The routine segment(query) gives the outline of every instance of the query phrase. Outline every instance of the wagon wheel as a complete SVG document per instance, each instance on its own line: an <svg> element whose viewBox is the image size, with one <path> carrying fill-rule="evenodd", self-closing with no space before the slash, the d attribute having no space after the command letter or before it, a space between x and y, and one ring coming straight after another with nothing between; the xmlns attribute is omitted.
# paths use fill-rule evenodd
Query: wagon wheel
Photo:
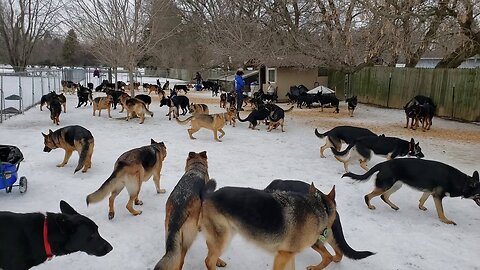
<svg viewBox="0 0 480 270"><path fill-rule="evenodd" d="M20 193L25 193L27 190L28 185L27 184L27 178L24 176L22 176L19 180L19 189Z"/></svg>

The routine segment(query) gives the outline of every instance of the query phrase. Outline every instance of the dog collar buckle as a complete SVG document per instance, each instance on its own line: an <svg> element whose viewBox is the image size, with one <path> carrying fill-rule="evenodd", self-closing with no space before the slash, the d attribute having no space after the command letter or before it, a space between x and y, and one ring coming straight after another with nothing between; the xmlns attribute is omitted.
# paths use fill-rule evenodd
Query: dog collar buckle
<svg viewBox="0 0 480 270"><path fill-rule="evenodd" d="M326 242L328 237L330 233L330 230L327 228L326 227L320 235L318 239L320 242L324 243Z"/></svg>

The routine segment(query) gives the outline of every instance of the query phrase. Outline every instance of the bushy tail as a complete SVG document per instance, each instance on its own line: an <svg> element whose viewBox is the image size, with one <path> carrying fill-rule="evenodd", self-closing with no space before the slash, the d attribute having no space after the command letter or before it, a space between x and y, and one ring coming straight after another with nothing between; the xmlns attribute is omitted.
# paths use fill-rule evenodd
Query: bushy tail
<svg viewBox="0 0 480 270"><path fill-rule="evenodd" d="M147 113L152 117L153 117L154 113L150 111L149 110L144 102L142 102L144 108Z"/></svg>
<svg viewBox="0 0 480 270"><path fill-rule="evenodd" d="M365 258L375 254L375 253L368 251L357 251L350 247L346 241L344 236L340 218L337 211L336 216L336 217L332 226L332 232L336 243L345 256L351 259L357 260Z"/></svg>
<svg viewBox="0 0 480 270"><path fill-rule="evenodd" d="M107 180L104 182L98 190L88 195L86 199L87 206L91 203L95 203L99 202L105 198L112 190L114 185L114 181L113 180L117 177L118 173L122 170L125 165L123 163L119 163L114 169L114 170Z"/></svg>
<svg viewBox="0 0 480 270"><path fill-rule="evenodd" d="M188 118L184 120L179 120L176 116L175 118L178 123L182 124L186 124L195 117L193 116L192 116L188 117Z"/></svg>
<svg viewBox="0 0 480 270"><path fill-rule="evenodd" d="M354 142L353 144L349 144L347 148L346 149L342 151L338 151L333 147L331 147L331 149L334 155L338 158L338 157L342 157L342 158L346 156L349 152L351 148L352 149L355 145Z"/></svg>
<svg viewBox="0 0 480 270"><path fill-rule="evenodd" d="M362 175L360 175L349 172L342 175L342 178L346 176L358 181L363 181L368 179L376 172L380 170L383 164L384 163L381 163L377 164L364 174Z"/></svg>
<svg viewBox="0 0 480 270"><path fill-rule="evenodd" d="M293 110L294 106L291 106L289 109L285 110L284 111L284 112L288 112Z"/></svg>
<svg viewBox="0 0 480 270"><path fill-rule="evenodd" d="M217 184L215 179L210 179L205 185L202 190L200 196L202 203L208 196L208 195L214 192Z"/></svg>
<svg viewBox="0 0 480 270"><path fill-rule="evenodd" d="M77 167L75 169L74 173L78 172L80 170L84 167L86 158L90 147L90 143L88 139L84 138L83 140L82 138L82 148L79 157L79 159Z"/></svg>
<svg viewBox="0 0 480 270"><path fill-rule="evenodd" d="M315 128L315 135L320 138L324 138L326 135L326 133L322 134L318 132L317 128Z"/></svg>

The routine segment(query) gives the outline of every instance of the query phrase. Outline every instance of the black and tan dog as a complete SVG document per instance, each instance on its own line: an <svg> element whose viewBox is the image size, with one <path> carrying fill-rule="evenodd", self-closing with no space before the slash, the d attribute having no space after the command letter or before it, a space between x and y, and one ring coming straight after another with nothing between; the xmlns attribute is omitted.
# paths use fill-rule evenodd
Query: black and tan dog
<svg viewBox="0 0 480 270"><path fill-rule="evenodd" d="M350 116L353 117L353 114L356 107L358 103L357 96L352 96L354 97L348 98L344 101L348 104L347 105L349 113Z"/></svg>
<svg viewBox="0 0 480 270"><path fill-rule="evenodd" d="M88 103L89 100L91 106L93 102L92 91L90 88L87 88L81 85L80 85L78 90L77 93L78 103L76 108L78 108L82 106L82 105L86 106Z"/></svg>
<svg viewBox="0 0 480 270"><path fill-rule="evenodd" d="M43 111L43 106L46 105L48 109L50 105L50 104L53 99L57 98L58 95L57 95L55 91L52 91L47 94L42 96L41 98L40 105L40 111Z"/></svg>
<svg viewBox="0 0 480 270"><path fill-rule="evenodd" d="M126 207L132 215L138 215L143 212L133 209L133 204L138 205L144 204L138 197L142 183L148 180L153 176L154 181L157 193L165 193L165 189L160 189L160 174L163 162L167 154L166 147L163 142L155 142L152 138L150 145L130 150L122 154L115 163L113 172L101 186L98 190L88 195L86 199L87 205L91 203L96 203L102 200L109 194L111 194L109 198L109 209L108 218L113 219L115 214L114 207L114 201L117 195L126 187L129 194L129 198Z"/></svg>
<svg viewBox="0 0 480 270"><path fill-rule="evenodd" d="M205 104L198 104L191 103L189 106L189 112L194 115L197 114L209 114L209 109L207 105Z"/></svg>
<svg viewBox="0 0 480 270"><path fill-rule="evenodd" d="M93 116L95 116L95 113L98 109L98 116L102 115L101 114L101 110L103 109L106 109L108 113L108 117L111 118L110 110L113 102L113 97L110 95L105 96L107 97L96 97L93 101Z"/></svg>
<svg viewBox="0 0 480 270"><path fill-rule="evenodd" d="M230 111L225 113L211 114L199 114L191 116L184 120L180 120L176 118L177 122L181 124L185 124L191 121L191 127L188 132L190 139L194 139L193 134L198 131L202 128L206 128L212 130L214 135L214 139L219 142L221 142L221 138L225 135L225 133L222 128L225 126L226 121L231 121L235 116L234 112ZM220 132L222 135L218 136L217 132Z"/></svg>
<svg viewBox="0 0 480 270"><path fill-rule="evenodd" d="M127 112L127 116L126 121L128 121L132 118L133 118L137 116L141 119L140 120L139 124L144 124L145 114L149 114L152 118L154 116L153 112L149 111L146 105L142 100L135 98L127 98L122 96L121 101L123 108L125 108Z"/></svg>
<svg viewBox="0 0 480 270"><path fill-rule="evenodd" d="M0 230L9 233L4 233L0 242L0 269L11 270L29 269L37 265L41 264L55 256L61 256L77 252L84 252L90 255L99 256L103 256L109 253L113 248L107 241L100 236L97 225L87 217L80 214L73 209L69 204L64 201L60 201L60 205L61 213L15 213L3 211L0 212Z"/></svg>
<svg viewBox="0 0 480 270"><path fill-rule="evenodd" d="M220 108L226 108L227 99L227 95L226 93L222 93L221 95L220 93L220 105L219 103Z"/></svg>
<svg viewBox="0 0 480 270"><path fill-rule="evenodd" d="M44 152L49 152L53 149L61 148L65 150L65 154L63 162L57 165L57 167L64 167L68 162L73 152L76 151L79 153L79 160L74 172L77 172L83 168L82 172L86 172L91 166L91 158L93 153L94 143L94 139L90 131L81 126L73 125L61 128L55 131L49 130L48 134L42 134L44 138Z"/></svg>
<svg viewBox="0 0 480 270"><path fill-rule="evenodd" d="M263 104L260 104L257 108L250 112L250 113L246 118L242 119L241 118L239 114L239 112L237 112L237 117L240 122L244 122L248 121L249 123L249 127L253 130L258 129L256 128L258 124L262 121L266 120L270 114L270 110Z"/></svg>
<svg viewBox="0 0 480 270"><path fill-rule="evenodd" d="M185 172L169 196L166 205L165 228L166 249L165 254L155 267L155 270L178 270L182 269L186 253L195 239L198 233L201 208L206 193L213 192L216 186L216 182L209 179L208 168L207 155L206 151L198 153L192 152L188 154L185 167Z"/></svg>
<svg viewBox="0 0 480 270"><path fill-rule="evenodd" d="M409 141L394 137L387 137L383 135L379 136L371 136L359 138L351 144L343 151L339 152L335 148L331 147L331 149L337 160L344 163L345 172L349 172L348 165L351 161L359 161L361 167L367 171L368 170L367 163L371 158L373 154L384 156L389 160L397 157L410 156L420 158L424 157L418 142L416 144L413 138Z"/></svg>
<svg viewBox="0 0 480 270"><path fill-rule="evenodd" d="M306 268L312 270L326 268L331 261L340 262L344 255L350 259L359 260L375 254L369 251L357 251L350 247L345 239L340 219L338 212L336 212L336 217L330 229L333 237L329 237L329 230L324 231L326 235L322 234L313 246L311 247L322 256L322 260L319 265ZM292 192L296 192L302 194L307 195L309 190L310 185L302 181L294 180L286 180L276 179L271 182L264 190L268 192L275 192L279 191ZM335 250L335 256L332 256L325 247L326 242Z"/></svg>
<svg viewBox="0 0 480 270"><path fill-rule="evenodd" d="M420 210L428 210L423 206L430 195L432 195L439 219L446 224L452 224L456 225L456 223L446 218L443 209L442 201L445 196L473 199L478 206L480 206L480 188L479 175L476 170L471 177L451 166L437 161L407 158L384 161L376 165L363 175L359 175L351 173L346 173L342 177L346 176L359 181L363 181L369 179L374 173L378 171L375 182L375 189L364 197L366 203L370 210L376 209L370 202L371 199L378 196L394 210L400 209L388 199L389 197L401 187L403 183L423 192L418 205Z"/></svg>
<svg viewBox="0 0 480 270"><path fill-rule="evenodd" d="M205 261L208 270L215 270L219 258L224 251L235 232L263 248L276 254L273 264L273 270L283 270L287 265L293 265L295 255L306 248L314 245L323 234L331 228L336 217L335 188L327 195L316 189L312 182L307 195L294 192L284 192L280 191L270 192L248 188L230 187L224 187L209 195L204 202L201 215L202 231L205 235L208 248L208 254ZM326 239L332 238L327 233Z"/></svg>
<svg viewBox="0 0 480 270"><path fill-rule="evenodd" d="M291 106L289 109L285 110L277 105L275 104L267 104L265 105L270 112L268 118L269 125L267 129L267 132L269 132L273 129L275 129L279 126L281 126L281 131L284 132L284 124L285 112L289 112L289 111L293 110L294 106Z"/></svg>
<svg viewBox="0 0 480 270"><path fill-rule="evenodd" d="M322 138L327 137L324 145L320 147L320 157L325 158L324 151L330 147L334 147L337 151L341 151L342 143L351 144L356 140L362 137L369 136L377 136L376 134L369 130L365 128L356 127L350 126L338 126L322 134L315 128L315 134L318 138Z"/></svg>
<svg viewBox="0 0 480 270"><path fill-rule="evenodd" d="M50 103L49 109L50 111L50 117L54 124L59 125L59 119L61 112L62 111L60 102L56 99L54 97Z"/></svg>
<svg viewBox="0 0 480 270"><path fill-rule="evenodd" d="M141 94L137 94L139 95L135 95L135 98L140 100L143 101L146 105L147 109L149 109L149 107L152 101L152 99L149 95Z"/></svg>

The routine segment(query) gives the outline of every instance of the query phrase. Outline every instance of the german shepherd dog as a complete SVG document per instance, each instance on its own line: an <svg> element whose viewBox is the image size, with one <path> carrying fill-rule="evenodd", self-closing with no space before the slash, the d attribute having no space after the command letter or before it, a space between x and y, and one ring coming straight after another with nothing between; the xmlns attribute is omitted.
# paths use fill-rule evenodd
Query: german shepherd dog
<svg viewBox="0 0 480 270"><path fill-rule="evenodd" d="M147 108L148 110L149 108L149 107L152 101L152 99L149 95L139 94L134 96L136 97L135 98L140 100L144 102Z"/></svg>
<svg viewBox="0 0 480 270"><path fill-rule="evenodd" d="M415 129L419 127L418 126L419 114L421 109L420 105L424 105L427 104L431 106L425 106L425 108L428 108L429 113L427 114L431 114L432 119L435 112L436 106L431 98L421 95L417 95L406 103L404 107L407 122L405 128L408 128L409 119L411 118L412 120L410 128ZM415 128L413 126L415 123ZM423 127L423 122L422 125Z"/></svg>
<svg viewBox="0 0 480 270"><path fill-rule="evenodd" d="M216 186L216 182L209 179L208 168L207 155L206 151L198 153L192 152L189 153L186 161L185 172L169 196L166 205L165 229L166 249L165 254L155 267L155 270L178 270L182 269L186 253L195 239L198 232L200 214L203 201L207 192L213 192Z"/></svg>
<svg viewBox="0 0 480 270"><path fill-rule="evenodd" d="M376 177L374 190L364 197L366 203L369 209L375 209L374 205L370 204L371 199L378 196L394 210L400 209L389 200L390 195L397 191L404 183L418 190L423 192L418 205L419 209L424 211L428 209L423 205L430 195L432 195L439 219L446 224L452 224L456 225L456 223L446 218L443 209L442 201L445 196L473 199L478 206L480 206L480 190L479 175L476 170L471 177L451 166L437 161L406 158L401 159L389 160L376 165L363 175L359 175L351 173L346 173L342 177L346 176L359 181L363 181L369 179L375 172L379 172Z"/></svg>
<svg viewBox="0 0 480 270"><path fill-rule="evenodd" d="M42 133L44 140L44 152L49 152L54 149L61 148L65 150L64 161L56 166L59 167L64 167L68 162L73 152L76 151L79 153L79 160L74 172L75 173L83 168L82 172L86 172L91 166L91 158L93 153L94 143L94 139L90 131L81 126L73 125L61 128L55 131L49 130L48 134Z"/></svg>
<svg viewBox="0 0 480 270"><path fill-rule="evenodd" d="M357 96L352 96L354 97L348 98L344 101L348 104L347 105L349 113L350 116L353 117L353 114L356 107L358 103Z"/></svg>
<svg viewBox="0 0 480 270"><path fill-rule="evenodd" d="M82 106L82 105L87 106L89 100L91 106L93 103L92 90L81 85L80 85L78 90L77 93L78 103L76 108L78 108Z"/></svg>
<svg viewBox="0 0 480 270"><path fill-rule="evenodd" d="M63 86L63 92L65 93L67 93L74 94L78 87L78 84L71 81L66 81L62 80L61 82L62 88Z"/></svg>
<svg viewBox="0 0 480 270"><path fill-rule="evenodd" d="M50 111L50 117L54 124L59 125L59 119L61 112L61 104L55 97L50 103L49 109Z"/></svg>
<svg viewBox="0 0 480 270"><path fill-rule="evenodd" d="M270 115L270 111L265 105L261 104L255 110L251 111L249 115L244 119L241 119L241 118L238 111L237 113L237 117L240 122L244 122L248 121L250 123L248 127L255 131L257 125L263 120L267 119Z"/></svg>
<svg viewBox="0 0 480 270"><path fill-rule="evenodd" d="M293 110L294 106L291 106L289 109L285 110L278 106L279 105L271 104L267 104L265 105L270 111L270 112L268 116L269 125L266 132L270 132L272 129L276 129L276 127L281 126L281 131L284 132L284 124L285 112L289 112L289 111Z"/></svg>
<svg viewBox="0 0 480 270"><path fill-rule="evenodd" d="M430 130L432 124L432 120L435 112L435 107L428 103L424 103L426 104L419 105L419 111L417 117L417 127L419 126L418 125L419 120L422 124L422 131Z"/></svg>
<svg viewBox="0 0 480 270"><path fill-rule="evenodd" d="M379 136L369 136L360 138L351 144L343 151L339 152L335 148L331 147L331 149L337 160L344 163L345 172L349 172L348 165L351 161L359 161L360 165L364 170L368 171L367 162L371 159L372 153L384 156L389 160L397 157L412 156L419 158L423 158L424 156L418 142L416 144L413 138L409 141L394 137L387 137L383 135Z"/></svg>
<svg viewBox="0 0 480 270"><path fill-rule="evenodd" d="M209 114L209 109L207 105L205 104L197 104L191 103L189 106L189 112L194 115L197 114Z"/></svg>
<svg viewBox="0 0 480 270"><path fill-rule="evenodd" d="M320 147L320 157L325 159L324 150L333 147L338 151L341 151L342 143L351 144L356 140L362 137L369 136L377 136L376 134L369 130L365 128L356 127L350 126L338 126L322 134L315 128L315 134L318 138L322 138L327 137L324 145Z"/></svg>
<svg viewBox="0 0 480 270"><path fill-rule="evenodd" d="M0 242L0 269L11 270L29 269L37 265L41 264L55 256L61 256L80 251L92 255L101 257L109 253L113 248L107 241L100 236L97 225L87 217L76 212L69 204L62 200L60 204L61 213L15 213L3 211L0 212L0 228L4 233Z"/></svg>
<svg viewBox="0 0 480 270"><path fill-rule="evenodd" d="M98 109L98 116L102 115L101 114L101 110L103 109L106 109L108 113L108 117L111 118L110 110L113 102L113 97L110 95L105 96L107 97L96 97L93 101L93 116L95 116L95 113Z"/></svg>
<svg viewBox="0 0 480 270"><path fill-rule="evenodd" d="M113 103L112 103L114 111L116 108L118 103L120 103L120 98L125 92L118 90L107 90L104 92L108 95L111 95L113 98ZM123 113L123 109L122 107L122 111Z"/></svg>
<svg viewBox="0 0 480 270"><path fill-rule="evenodd" d="M198 131L202 128L206 128L212 130L214 135L214 139L219 142L221 142L221 138L225 135L225 133L222 128L225 126L226 121L231 121L235 116L234 112L230 111L225 113L211 114L198 114L191 116L184 120L180 120L176 118L177 122L181 124L185 124L191 121L191 127L188 132L190 139L197 139L192 135ZM217 132L221 133L219 137Z"/></svg>
<svg viewBox="0 0 480 270"><path fill-rule="evenodd" d="M220 93L220 108L226 108L227 99L227 95L226 93L222 93L221 95Z"/></svg>
<svg viewBox="0 0 480 270"><path fill-rule="evenodd" d="M169 116L169 121L171 118L171 113L175 110L171 107L175 107L177 112L179 113L179 110L181 107L182 111L182 115L186 115L187 114L189 105L189 101L188 97L184 96L180 96L174 95L176 96L164 97L162 98L160 102L160 107L166 105L170 108L169 113L165 116Z"/></svg>
<svg viewBox="0 0 480 270"><path fill-rule="evenodd" d="M128 121L136 116L138 116L140 119L139 125L144 123L145 115L146 113L153 117L153 112L149 111L145 103L139 99L135 98L128 98L122 103L123 107L127 110L127 116L126 121Z"/></svg>
<svg viewBox="0 0 480 270"><path fill-rule="evenodd" d="M409 128L409 121L410 123L410 128L414 130L417 128L418 124L418 117L420 110L420 105L416 104L414 104L408 107L404 107L404 109L406 117L406 126L403 128Z"/></svg>
<svg viewBox="0 0 480 270"><path fill-rule="evenodd" d="M129 198L126 207L131 214L136 216L142 213L142 211L138 211L133 208L133 204L138 205L143 205L143 203L138 197L142 183L150 179L152 174L157 193L165 193L165 189L160 189L160 174L163 162L167 154L166 147L163 142L155 142L152 138L150 145L130 150L122 154L115 163L113 172L101 186L98 190L88 195L86 199L87 206L91 203L96 203L104 199L110 192L108 218L113 219L115 214L114 207L114 201L117 195L126 187L129 194Z"/></svg>
<svg viewBox="0 0 480 270"><path fill-rule="evenodd" d="M317 93L318 102L321 104L321 110L323 113L323 109L324 105L328 105L329 104L335 107L335 113L339 113L339 101L337 97L333 94L322 94L321 90L320 92Z"/></svg>
<svg viewBox="0 0 480 270"><path fill-rule="evenodd" d="M322 260L319 265L311 269L322 269L328 266L331 261L340 262L344 253L349 259L359 260L375 254L369 251L357 251L350 247L345 239L340 219L338 212L336 212L336 217L330 229L331 229L333 237L329 238L319 238L312 247L316 251L322 256ZM286 180L276 179L271 182L264 190L268 192L284 191L287 192L296 192L302 194L307 195L309 190L310 185L304 182L296 180ZM335 252L335 256L332 256L324 246L326 239Z"/></svg>
<svg viewBox="0 0 480 270"><path fill-rule="evenodd" d="M332 236L325 233L333 224L336 217L335 188L327 195L317 190L312 182L307 195L293 192L270 192L248 188L232 187L224 187L209 195L204 202L201 215L202 231L205 235L208 248L208 254L205 261L208 270L214 270L220 256L223 252L234 233L237 232L261 247L276 254L273 265L273 270L283 270L288 265L292 265L295 255L304 249L313 246L318 240L320 235L325 235L328 240Z"/></svg>
<svg viewBox="0 0 480 270"><path fill-rule="evenodd" d="M47 94L42 96L41 98L40 105L40 110L43 111L43 106L46 105L48 109L50 105L50 104L53 99L57 99L58 96L55 91L52 91ZM66 108L65 109L66 111Z"/></svg>

